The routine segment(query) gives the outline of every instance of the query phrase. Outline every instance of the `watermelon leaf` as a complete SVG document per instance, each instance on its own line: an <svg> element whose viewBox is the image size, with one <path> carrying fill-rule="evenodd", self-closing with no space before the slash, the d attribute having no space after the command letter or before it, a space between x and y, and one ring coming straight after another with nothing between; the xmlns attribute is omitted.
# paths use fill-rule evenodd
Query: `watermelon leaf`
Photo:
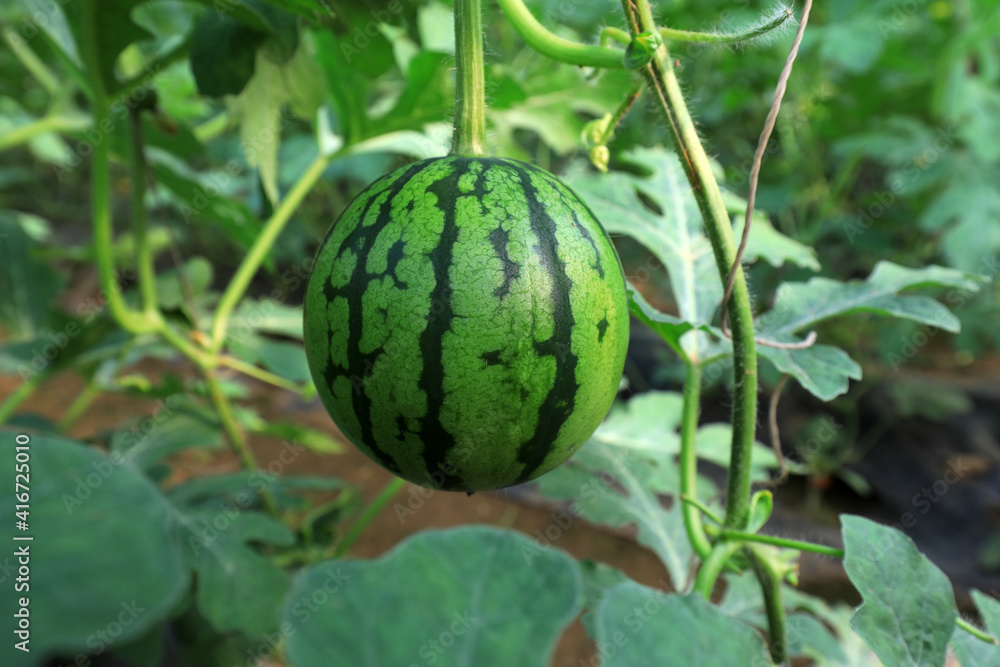
<svg viewBox="0 0 1000 667"><path fill-rule="evenodd" d="M18 221L6 213L0 213L0 321L7 341L27 341L42 336L44 326L49 317L50 307L63 286L63 280L49 265L31 257L35 244Z"/></svg>
<svg viewBox="0 0 1000 667"><path fill-rule="evenodd" d="M294 543L295 537L285 525L258 511L250 511L244 503L216 500L216 504L197 508L179 506L177 511L186 564L196 573L198 584L195 594L196 603L200 612L220 634L237 630L250 637L258 637L276 630L279 624L279 609L289 586L289 576L273 562L248 543L252 542L286 547ZM255 498L250 487L245 494L249 498Z"/></svg>
<svg viewBox="0 0 1000 667"><path fill-rule="evenodd" d="M893 316L954 332L959 330L959 321L946 307L931 297L900 294L903 290L930 287L951 287L947 298L951 303L956 297L977 291L986 279L976 275L938 266L911 269L884 261L877 264L867 280L842 283L818 276L804 283L785 283L778 289L773 308L757 320L757 337L780 342L795 342L802 340L797 335L832 317L861 312ZM842 350L824 345L814 345L804 349L782 349L758 345L758 353L781 371L795 377L804 388L823 400L829 400L847 391L849 379L861 379L861 367Z"/></svg>
<svg viewBox="0 0 1000 667"><path fill-rule="evenodd" d="M87 24L81 2L66 3L62 7L74 39L77 52L82 52L83 34L91 34L96 41L97 63L99 70L96 74L100 77L107 92L113 94L120 85L114 71L119 55L132 43L152 39L153 35L131 20L131 11L145 0L101 0L99 12L94 19L96 25Z"/></svg>
<svg viewBox="0 0 1000 667"><path fill-rule="evenodd" d="M172 195L171 200L186 224L198 224L204 218L217 224L224 230L226 237L244 249L249 248L261 228L261 224L247 206L241 201L228 196L220 190L219 183L229 181L228 175L186 173L186 169L172 160L167 160L152 150L152 170L159 184L163 185Z"/></svg>
<svg viewBox="0 0 1000 667"><path fill-rule="evenodd" d="M116 431L112 438L111 451L122 456L134 467L147 473L153 470L171 455L189 448L217 449L222 446L221 428L210 412L195 408L182 396L174 395L157 402L157 408L152 416L134 420L126 426Z"/></svg>
<svg viewBox="0 0 1000 667"><path fill-rule="evenodd" d="M975 292L988 281L983 277L940 266L929 266L918 269L907 268L882 260L874 268L867 280L842 283L818 276L804 283L785 283L778 288L773 309L758 319L759 335L781 341L794 340L792 334L806 330L827 319L851 313L866 312L897 317L955 332L959 330L959 321L946 307L931 297L900 294L903 290L930 287L950 287L965 293Z"/></svg>
<svg viewBox="0 0 1000 667"><path fill-rule="evenodd" d="M843 515L841 519L845 548L844 566L849 577L864 598L864 602L855 612L851 620L852 627L886 664L910 667L938 667L944 663L947 644L955 628L957 613L951 584L941 570L917 550L911 539L900 531L857 516Z"/></svg>
<svg viewBox="0 0 1000 667"><path fill-rule="evenodd" d="M301 40L290 59L282 52L286 47L276 40L272 40L256 52L254 74L231 104L231 111L240 118L240 135L244 156L250 166L257 168L263 189L272 204L279 200L277 159L282 127L288 124L291 116L311 120L324 99L325 92L322 72L314 60L307 40Z"/></svg>
<svg viewBox="0 0 1000 667"><path fill-rule="evenodd" d="M952 646L960 660L961 667L988 667L992 665L1000 664L1000 646L986 642L962 630L957 630L952 638ZM1000 637L1000 602L993 598L977 590L972 590L971 595L982 617L988 631L995 637Z"/></svg>
<svg viewBox="0 0 1000 667"><path fill-rule="evenodd" d="M720 611L699 595L670 595L628 580L605 593L596 611L596 640L599 650L603 648L601 664L607 667L645 667L651 664L705 665L706 656L711 656L711 664L747 665L752 664L771 664L764 640L758 632Z"/></svg>
<svg viewBox="0 0 1000 667"><path fill-rule="evenodd" d="M33 540L12 542L10 532L5 533L9 547L0 564L8 572L17 573L17 547L27 548L33 570L30 582L31 655L42 661L56 651L66 654L91 652L99 645L108 648L109 628L118 628L113 641L124 643L137 638L166 618L180 599L190 580L173 534L174 514L156 487L137 470L117 457L108 457L80 442L33 434L29 446L31 483L29 529L16 532ZM4 431L4 457L0 457L0 471L13 487L15 476L15 432ZM20 595L13 594L13 574L6 574L11 593L0 596L0 609L6 618L16 618ZM7 639L0 648L0 664L25 665L24 654L14 649L15 640ZM7 532L16 526L14 498L0 506L0 521Z"/></svg>
<svg viewBox="0 0 1000 667"><path fill-rule="evenodd" d="M285 656L292 667L326 667L334 655L338 664L395 667L419 661L449 667L464 665L513 665L539 667L549 664L558 637L580 610L583 597L577 562L559 550L544 548L518 533L480 525L449 530L423 532L405 541L383 557L369 561L325 561L300 572L285 603L283 622L296 631L287 634Z"/></svg>

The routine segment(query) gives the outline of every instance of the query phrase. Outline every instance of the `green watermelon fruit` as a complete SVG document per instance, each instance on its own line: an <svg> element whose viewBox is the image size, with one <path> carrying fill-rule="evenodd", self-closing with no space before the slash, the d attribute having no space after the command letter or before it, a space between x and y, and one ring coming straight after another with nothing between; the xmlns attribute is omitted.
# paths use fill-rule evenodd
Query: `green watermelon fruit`
<svg viewBox="0 0 1000 667"><path fill-rule="evenodd" d="M534 479L568 459L594 431L611 407L622 374L629 332L627 295L621 265L609 237L580 198L553 175L515 160L451 156L424 160L385 175L356 197L332 226L318 252L304 301L304 334L308 363L322 402L344 435L369 457L395 474L421 486L456 491L490 491Z"/></svg>

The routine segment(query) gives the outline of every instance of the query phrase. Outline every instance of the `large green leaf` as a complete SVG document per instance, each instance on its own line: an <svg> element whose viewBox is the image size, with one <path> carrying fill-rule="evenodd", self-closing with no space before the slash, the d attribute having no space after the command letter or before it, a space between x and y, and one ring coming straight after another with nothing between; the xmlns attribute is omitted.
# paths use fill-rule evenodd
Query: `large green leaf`
<svg viewBox="0 0 1000 667"><path fill-rule="evenodd" d="M280 607L290 583L289 575L248 543L288 546L294 542L294 535L281 523L260 512L248 510L251 499L256 497L252 482L243 495L237 494L237 502L220 502L215 506L198 509L178 508L178 518L181 523L181 538L185 545L185 561L197 575L196 601L200 612L219 633L238 631L251 638L257 638L278 628Z"/></svg>
<svg viewBox="0 0 1000 667"><path fill-rule="evenodd" d="M0 320L6 339L10 341L26 341L40 335L56 297L63 285L62 279L46 264L32 257L33 243L17 220L4 213L0 213Z"/></svg>
<svg viewBox="0 0 1000 667"><path fill-rule="evenodd" d="M945 306L929 296L899 294L905 290L930 287L952 287L946 298L950 301L955 295L976 292L985 280L980 276L938 266L911 269L885 261L878 263L867 280L843 283L818 276L804 283L785 283L778 288L773 309L758 318L757 337L784 343L801 341L796 335L827 319L848 314L863 312L892 316L951 331L959 330L959 321ZM796 378L806 389L823 400L829 400L847 391L849 379L861 379L861 367L840 349L817 344L804 349L783 349L758 345L759 354L774 364L779 370Z"/></svg>
<svg viewBox="0 0 1000 667"><path fill-rule="evenodd" d="M904 290L931 287L950 287L968 293L977 291L986 280L979 276L940 266L930 266L917 269L907 268L882 260L874 268L867 280L843 283L818 277L804 283L785 283L778 289L773 309L759 319L759 335L781 341L793 340L792 335L807 329L826 319L851 313L866 312L906 319L954 332L959 330L959 321L946 307L931 297L916 295L900 295Z"/></svg>
<svg viewBox="0 0 1000 667"><path fill-rule="evenodd" d="M480 526L425 532L403 542L388 554L374 561L325 561L300 572L285 604L283 620L294 632L288 634L285 652L291 667L325 667L332 664L396 667L419 663L443 666L527 667L547 665L559 635L580 610L582 599L580 575L575 560L552 548L538 553L539 546L518 533Z"/></svg>
<svg viewBox="0 0 1000 667"><path fill-rule="evenodd" d="M991 667L1000 664L1000 646L986 642L962 630L956 630L952 639L952 645L963 667ZM982 617L988 631L994 638L1000 637L1000 603L996 599L977 590L973 590L971 594Z"/></svg>
<svg viewBox="0 0 1000 667"><path fill-rule="evenodd" d="M597 647L605 667L647 667L651 665L677 665L709 667L719 665L771 665L767 648L760 633L720 611L699 595L671 596L629 580L607 591L598 606L595 615Z"/></svg>
<svg viewBox="0 0 1000 667"><path fill-rule="evenodd" d="M30 599L30 655L14 650L14 635L8 635L0 649L0 663L7 665L38 665L56 651L65 654L97 652L137 638L166 617L181 596L189 581L180 550L172 537L173 518L168 504L152 483L119 457L108 457L75 441L31 435L28 481L31 508L26 517L15 516L15 498L10 495L0 508L0 516L7 544L3 568L18 568L17 549L27 548L30 574L20 595L15 593L13 577L3 585L9 589L0 598L0 609L7 620L15 617L21 596ZM0 470L12 493L15 480L15 432L2 432L3 443ZM15 521L26 520L29 529L15 532ZM11 541L11 535L32 537L31 541Z"/></svg>
<svg viewBox="0 0 1000 667"><path fill-rule="evenodd" d="M114 433L111 445L112 452L121 455L135 467L148 472L172 455L189 448L216 448L222 445L221 432L218 422L205 413L193 409L184 398L174 395L158 401L156 409L151 416L134 420Z"/></svg>
<svg viewBox="0 0 1000 667"><path fill-rule="evenodd" d="M96 57L100 76L106 89L113 92L119 85L115 72L115 65L121 53L132 43L150 39L154 36L131 20L130 14L133 8L145 0L103 0L90 3L96 10L89 16L84 9L86 3L72 2L62 4L78 50L83 52L84 34L90 35L95 41Z"/></svg>
<svg viewBox="0 0 1000 667"><path fill-rule="evenodd" d="M858 516L843 515L841 519L845 550L844 568L864 600L851 619L852 626L884 663L898 667L939 667L944 663L947 644L954 630L957 614L951 584L941 570L917 550L911 539L899 531Z"/></svg>
<svg viewBox="0 0 1000 667"><path fill-rule="evenodd" d="M190 59L191 70L199 91L203 95L218 97L239 94L254 74L257 51L269 40L278 47L272 50L280 62L287 61L295 51L298 41L296 17L257 0L243 0L233 3L233 8L241 11L219 11L215 8L207 9L193 29Z"/></svg>
<svg viewBox="0 0 1000 667"><path fill-rule="evenodd" d="M282 128L289 123L288 114L310 120L322 103L325 93L323 73L314 61L308 41L302 40L291 59L283 59L272 54L276 51L272 42L257 52L255 71L245 87L231 105L231 109L240 119L240 136L244 157L251 166L257 168L264 191L272 203L279 199L277 179L278 175L277 160Z"/></svg>
<svg viewBox="0 0 1000 667"><path fill-rule="evenodd" d="M226 232L226 236L242 248L248 248L257 237L261 224L242 201L227 196L221 187L230 181L229 175L223 172L206 175L188 173L172 161L156 159L155 153L151 167L157 181L174 195L181 218L188 224L199 224L204 220L216 223Z"/></svg>

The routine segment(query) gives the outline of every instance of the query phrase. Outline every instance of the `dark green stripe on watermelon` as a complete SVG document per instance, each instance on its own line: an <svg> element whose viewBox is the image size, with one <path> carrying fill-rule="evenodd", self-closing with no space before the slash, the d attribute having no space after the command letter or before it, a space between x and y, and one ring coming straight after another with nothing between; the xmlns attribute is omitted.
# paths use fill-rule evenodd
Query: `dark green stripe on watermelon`
<svg viewBox="0 0 1000 667"><path fill-rule="evenodd" d="M318 253L305 304L306 354L323 403L345 435L369 456L393 472L416 483L451 490L488 490L526 481L548 471L569 457L601 422L615 396L623 365L628 332L627 304L621 267L608 237L589 210L568 187L546 172L511 159L449 157L426 160L387 175L359 194L333 226Z"/></svg>

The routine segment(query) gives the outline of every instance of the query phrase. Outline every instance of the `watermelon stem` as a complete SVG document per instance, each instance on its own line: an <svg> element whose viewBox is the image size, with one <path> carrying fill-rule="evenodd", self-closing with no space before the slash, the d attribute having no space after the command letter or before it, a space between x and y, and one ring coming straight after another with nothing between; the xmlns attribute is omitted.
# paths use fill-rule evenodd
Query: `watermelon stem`
<svg viewBox="0 0 1000 667"><path fill-rule="evenodd" d="M553 59L573 65L609 69L624 69L623 51L603 45L599 46L578 43L559 36L546 29L532 14L521 0L497 0L504 14L524 41L536 51ZM606 33L609 38L616 39L622 35L621 31L610 30Z"/></svg>
<svg viewBox="0 0 1000 667"><path fill-rule="evenodd" d="M736 255L736 246L728 213L710 163L689 113L667 50L663 45L651 63L642 70L655 102L670 126L674 143L699 206L715 257L718 271L723 280L728 276ZM734 354L734 400L732 421L733 440L726 500L726 528L739 530L746 528L750 511L751 463L757 415L757 365L752 310L744 274L741 268L736 271L732 296L729 305ZM648 0L623 0L623 6L633 34L656 29Z"/></svg>
<svg viewBox="0 0 1000 667"><path fill-rule="evenodd" d="M699 364L687 361L684 380L680 456L680 496L689 500L683 503L682 510L687 536L693 548L701 560L707 559L713 548L704 528L703 519L697 500L697 464L696 441L700 402L701 380L701 369Z"/></svg>
<svg viewBox="0 0 1000 667"><path fill-rule="evenodd" d="M218 417L223 430L231 447L241 462L246 471L254 472L260 470L257 460L249 446L245 435L234 418L230 404L223 391L217 375L213 369L205 369L204 375L208 396ZM280 516L277 504L268 486L264 486L259 491L260 498L268 512L276 518Z"/></svg>
<svg viewBox="0 0 1000 667"><path fill-rule="evenodd" d="M482 17L481 0L455 0L454 10L456 66L456 116L451 154L463 156L482 156L486 154L486 115Z"/></svg>

